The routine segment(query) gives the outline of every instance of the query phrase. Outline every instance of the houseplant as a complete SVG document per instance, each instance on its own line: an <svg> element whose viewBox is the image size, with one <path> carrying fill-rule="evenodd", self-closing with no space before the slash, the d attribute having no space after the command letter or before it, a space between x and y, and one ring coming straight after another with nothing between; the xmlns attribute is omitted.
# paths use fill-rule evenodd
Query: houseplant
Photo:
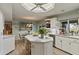
<svg viewBox="0 0 79 59"><path fill-rule="evenodd" d="M44 38L44 34L45 36L48 32L49 31L45 28L43 27L38 30L40 31L38 31L41 36L41 38Z"/></svg>

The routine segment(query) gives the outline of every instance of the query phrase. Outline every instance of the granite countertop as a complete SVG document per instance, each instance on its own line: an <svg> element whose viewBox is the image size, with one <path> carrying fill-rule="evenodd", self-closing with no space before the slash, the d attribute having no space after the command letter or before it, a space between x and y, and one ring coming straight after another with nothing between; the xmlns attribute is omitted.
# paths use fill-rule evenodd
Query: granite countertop
<svg viewBox="0 0 79 59"><path fill-rule="evenodd" d="M37 36L28 35L24 37L26 38L26 39L32 42L38 42L43 43L53 41L53 38L51 37L49 37L42 39Z"/></svg>

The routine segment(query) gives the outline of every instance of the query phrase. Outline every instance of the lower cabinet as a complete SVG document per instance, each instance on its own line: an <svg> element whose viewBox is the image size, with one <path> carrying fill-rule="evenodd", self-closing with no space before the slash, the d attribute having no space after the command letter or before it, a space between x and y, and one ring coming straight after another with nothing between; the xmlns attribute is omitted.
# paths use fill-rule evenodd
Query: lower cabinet
<svg viewBox="0 0 79 59"><path fill-rule="evenodd" d="M68 38L64 37L56 36L55 42L55 46L58 48L71 54L77 54L75 55L79 54L79 41L78 43L76 39Z"/></svg>
<svg viewBox="0 0 79 59"><path fill-rule="evenodd" d="M75 42L71 43L71 45L70 52L75 55L75 54L78 55L79 55L79 43Z"/></svg>
<svg viewBox="0 0 79 59"><path fill-rule="evenodd" d="M5 55L9 53L10 52L15 49L15 37L13 36L9 37L11 36L4 38L2 41L2 50L1 51L3 52L0 53L1 55Z"/></svg>
<svg viewBox="0 0 79 59"><path fill-rule="evenodd" d="M56 37L55 40L55 46L58 48L62 49L62 41L61 37Z"/></svg>
<svg viewBox="0 0 79 59"><path fill-rule="evenodd" d="M34 55L52 55L53 53L53 49L52 44L54 43L50 42L44 42L46 43L37 42L39 43L35 42L32 42L31 45L31 54Z"/></svg>
<svg viewBox="0 0 79 59"><path fill-rule="evenodd" d="M65 52L70 52L71 45L70 47L71 41L67 38L63 38L62 43L62 50L67 51Z"/></svg>

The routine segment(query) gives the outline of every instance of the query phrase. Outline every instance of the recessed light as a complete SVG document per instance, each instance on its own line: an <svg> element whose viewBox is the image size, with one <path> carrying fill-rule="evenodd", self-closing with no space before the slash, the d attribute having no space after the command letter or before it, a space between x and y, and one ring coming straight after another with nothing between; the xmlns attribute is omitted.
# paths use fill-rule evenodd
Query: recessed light
<svg viewBox="0 0 79 59"><path fill-rule="evenodd" d="M23 19L34 20L36 19L36 17L28 16L24 17L20 17Z"/></svg>

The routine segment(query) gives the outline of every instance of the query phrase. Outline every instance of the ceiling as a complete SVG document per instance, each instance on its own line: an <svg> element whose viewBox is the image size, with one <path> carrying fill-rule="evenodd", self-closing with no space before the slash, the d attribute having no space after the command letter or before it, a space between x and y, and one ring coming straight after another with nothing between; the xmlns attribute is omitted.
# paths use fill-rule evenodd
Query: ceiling
<svg viewBox="0 0 79 59"><path fill-rule="evenodd" d="M52 9L52 10L45 13L34 13L27 10L19 3L15 3L11 4L5 3L7 4L0 4L0 8L4 14L5 15L5 19L9 20L13 20L12 19L13 16L13 19L18 20L27 20L25 21L30 20L34 20L32 21L36 20L34 21L42 20L48 17L48 16L52 16L61 14L67 12L77 9L79 9L79 4L77 3L56 3L54 9Z"/></svg>

